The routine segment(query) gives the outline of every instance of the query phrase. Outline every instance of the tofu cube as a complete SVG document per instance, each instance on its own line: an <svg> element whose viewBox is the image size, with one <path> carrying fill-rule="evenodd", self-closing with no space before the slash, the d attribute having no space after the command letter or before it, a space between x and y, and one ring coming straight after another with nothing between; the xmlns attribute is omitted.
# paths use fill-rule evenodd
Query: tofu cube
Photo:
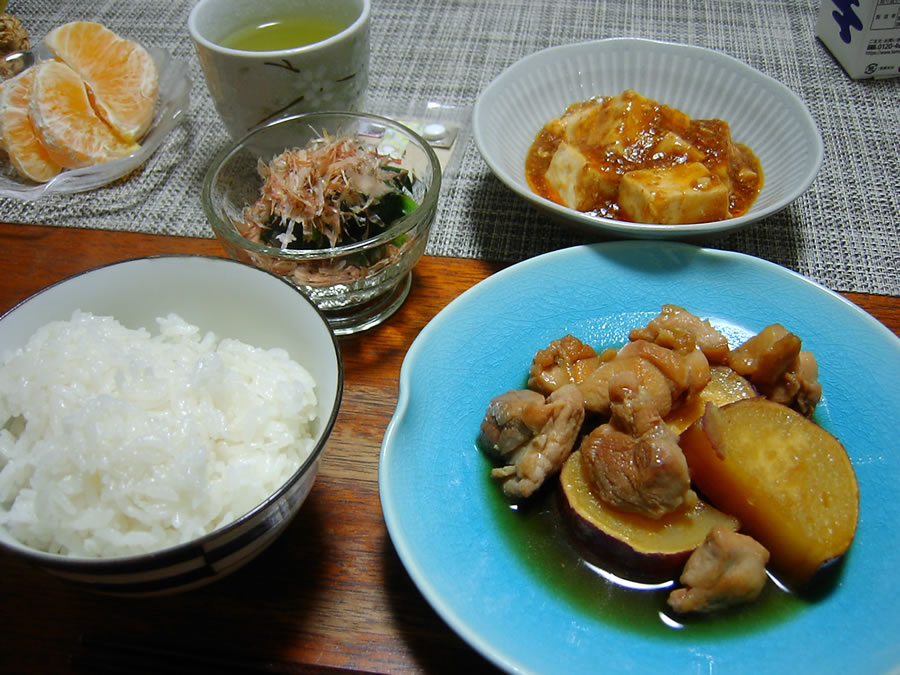
<svg viewBox="0 0 900 675"><path fill-rule="evenodd" d="M567 141L587 149L603 148L607 151L625 157L628 153L628 149L637 143L642 143L650 130L658 126L662 115L665 119L667 127L676 134L684 134L689 128L690 118L683 113L664 106L632 90L625 90L621 94L602 100L594 100L586 104L571 107L561 119Z"/></svg>
<svg viewBox="0 0 900 675"><path fill-rule="evenodd" d="M699 162L706 158L704 153L679 135L671 131L667 131L653 149L654 156L665 157L670 159L677 158L684 158L683 161L694 162Z"/></svg>
<svg viewBox="0 0 900 675"><path fill-rule="evenodd" d="M682 224L708 222L726 219L729 214L729 195L727 187L701 163L695 162L657 168L634 170L623 175L619 188L618 199L623 214L633 222L661 224Z"/></svg>
<svg viewBox="0 0 900 675"><path fill-rule="evenodd" d="M691 121L691 131L693 135L702 145L706 149L704 163L710 172L721 180L725 184L727 189L731 189L730 167L735 158L736 147L732 141L729 123L722 120L696 119Z"/></svg>
<svg viewBox="0 0 900 675"><path fill-rule="evenodd" d="M618 191L619 176L612 171L606 171L590 165L585 155L572 145L562 142L552 157L545 175L546 182L557 194L563 205L581 211L590 211L615 198Z"/></svg>

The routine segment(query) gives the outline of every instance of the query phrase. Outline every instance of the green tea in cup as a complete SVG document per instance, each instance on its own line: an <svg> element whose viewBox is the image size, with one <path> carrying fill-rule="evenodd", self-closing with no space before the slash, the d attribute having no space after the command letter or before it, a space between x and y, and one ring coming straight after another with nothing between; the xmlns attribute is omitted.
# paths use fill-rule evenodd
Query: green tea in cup
<svg viewBox="0 0 900 675"><path fill-rule="evenodd" d="M265 0L261 2L242 0L191 0L195 3L188 19L188 27L206 82L208 92L229 135L236 140L257 126L285 116L312 111L364 110L369 69L369 36L371 0Z"/></svg>
<svg viewBox="0 0 900 675"><path fill-rule="evenodd" d="M287 16L283 18L240 27L223 38L219 43L224 47L245 51L273 51L297 48L320 42L337 34L346 28L347 24L332 18L312 16L307 17L295 16Z"/></svg>

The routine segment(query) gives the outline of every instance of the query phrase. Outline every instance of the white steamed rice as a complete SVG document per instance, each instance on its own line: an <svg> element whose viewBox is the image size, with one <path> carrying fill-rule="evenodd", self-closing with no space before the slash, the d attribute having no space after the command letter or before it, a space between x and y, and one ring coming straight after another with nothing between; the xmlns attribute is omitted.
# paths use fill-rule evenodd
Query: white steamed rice
<svg viewBox="0 0 900 675"><path fill-rule="evenodd" d="M21 542L36 549L78 557L111 557L149 552L194 539L234 520L265 500L293 474L312 451L316 401L313 377L281 349L263 350L232 339L221 339L173 315L157 319L160 334L125 328L114 319L77 311L70 320L43 325L24 347L4 355L0 373L0 525Z"/></svg>

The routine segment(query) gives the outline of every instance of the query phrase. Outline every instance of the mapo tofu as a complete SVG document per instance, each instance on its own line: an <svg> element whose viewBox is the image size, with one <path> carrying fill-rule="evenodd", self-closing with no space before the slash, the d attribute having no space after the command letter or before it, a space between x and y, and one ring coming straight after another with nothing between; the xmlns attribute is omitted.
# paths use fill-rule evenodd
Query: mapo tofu
<svg viewBox="0 0 900 675"><path fill-rule="evenodd" d="M526 177L533 192L560 204L581 211L619 220L644 223L675 224L708 222L736 217L748 210L764 184L760 162L750 149L732 140L729 124L721 120L693 119L684 113L645 97L631 89L613 97L598 97L571 105L562 116L547 123L535 139L526 157Z"/></svg>

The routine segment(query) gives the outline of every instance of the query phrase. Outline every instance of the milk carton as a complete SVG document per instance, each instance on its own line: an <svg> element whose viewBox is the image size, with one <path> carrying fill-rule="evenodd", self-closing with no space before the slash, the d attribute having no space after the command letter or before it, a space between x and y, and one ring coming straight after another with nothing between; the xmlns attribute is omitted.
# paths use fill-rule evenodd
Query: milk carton
<svg viewBox="0 0 900 675"><path fill-rule="evenodd" d="M822 0L816 27L816 35L827 47L853 79L900 77L900 0Z"/></svg>

